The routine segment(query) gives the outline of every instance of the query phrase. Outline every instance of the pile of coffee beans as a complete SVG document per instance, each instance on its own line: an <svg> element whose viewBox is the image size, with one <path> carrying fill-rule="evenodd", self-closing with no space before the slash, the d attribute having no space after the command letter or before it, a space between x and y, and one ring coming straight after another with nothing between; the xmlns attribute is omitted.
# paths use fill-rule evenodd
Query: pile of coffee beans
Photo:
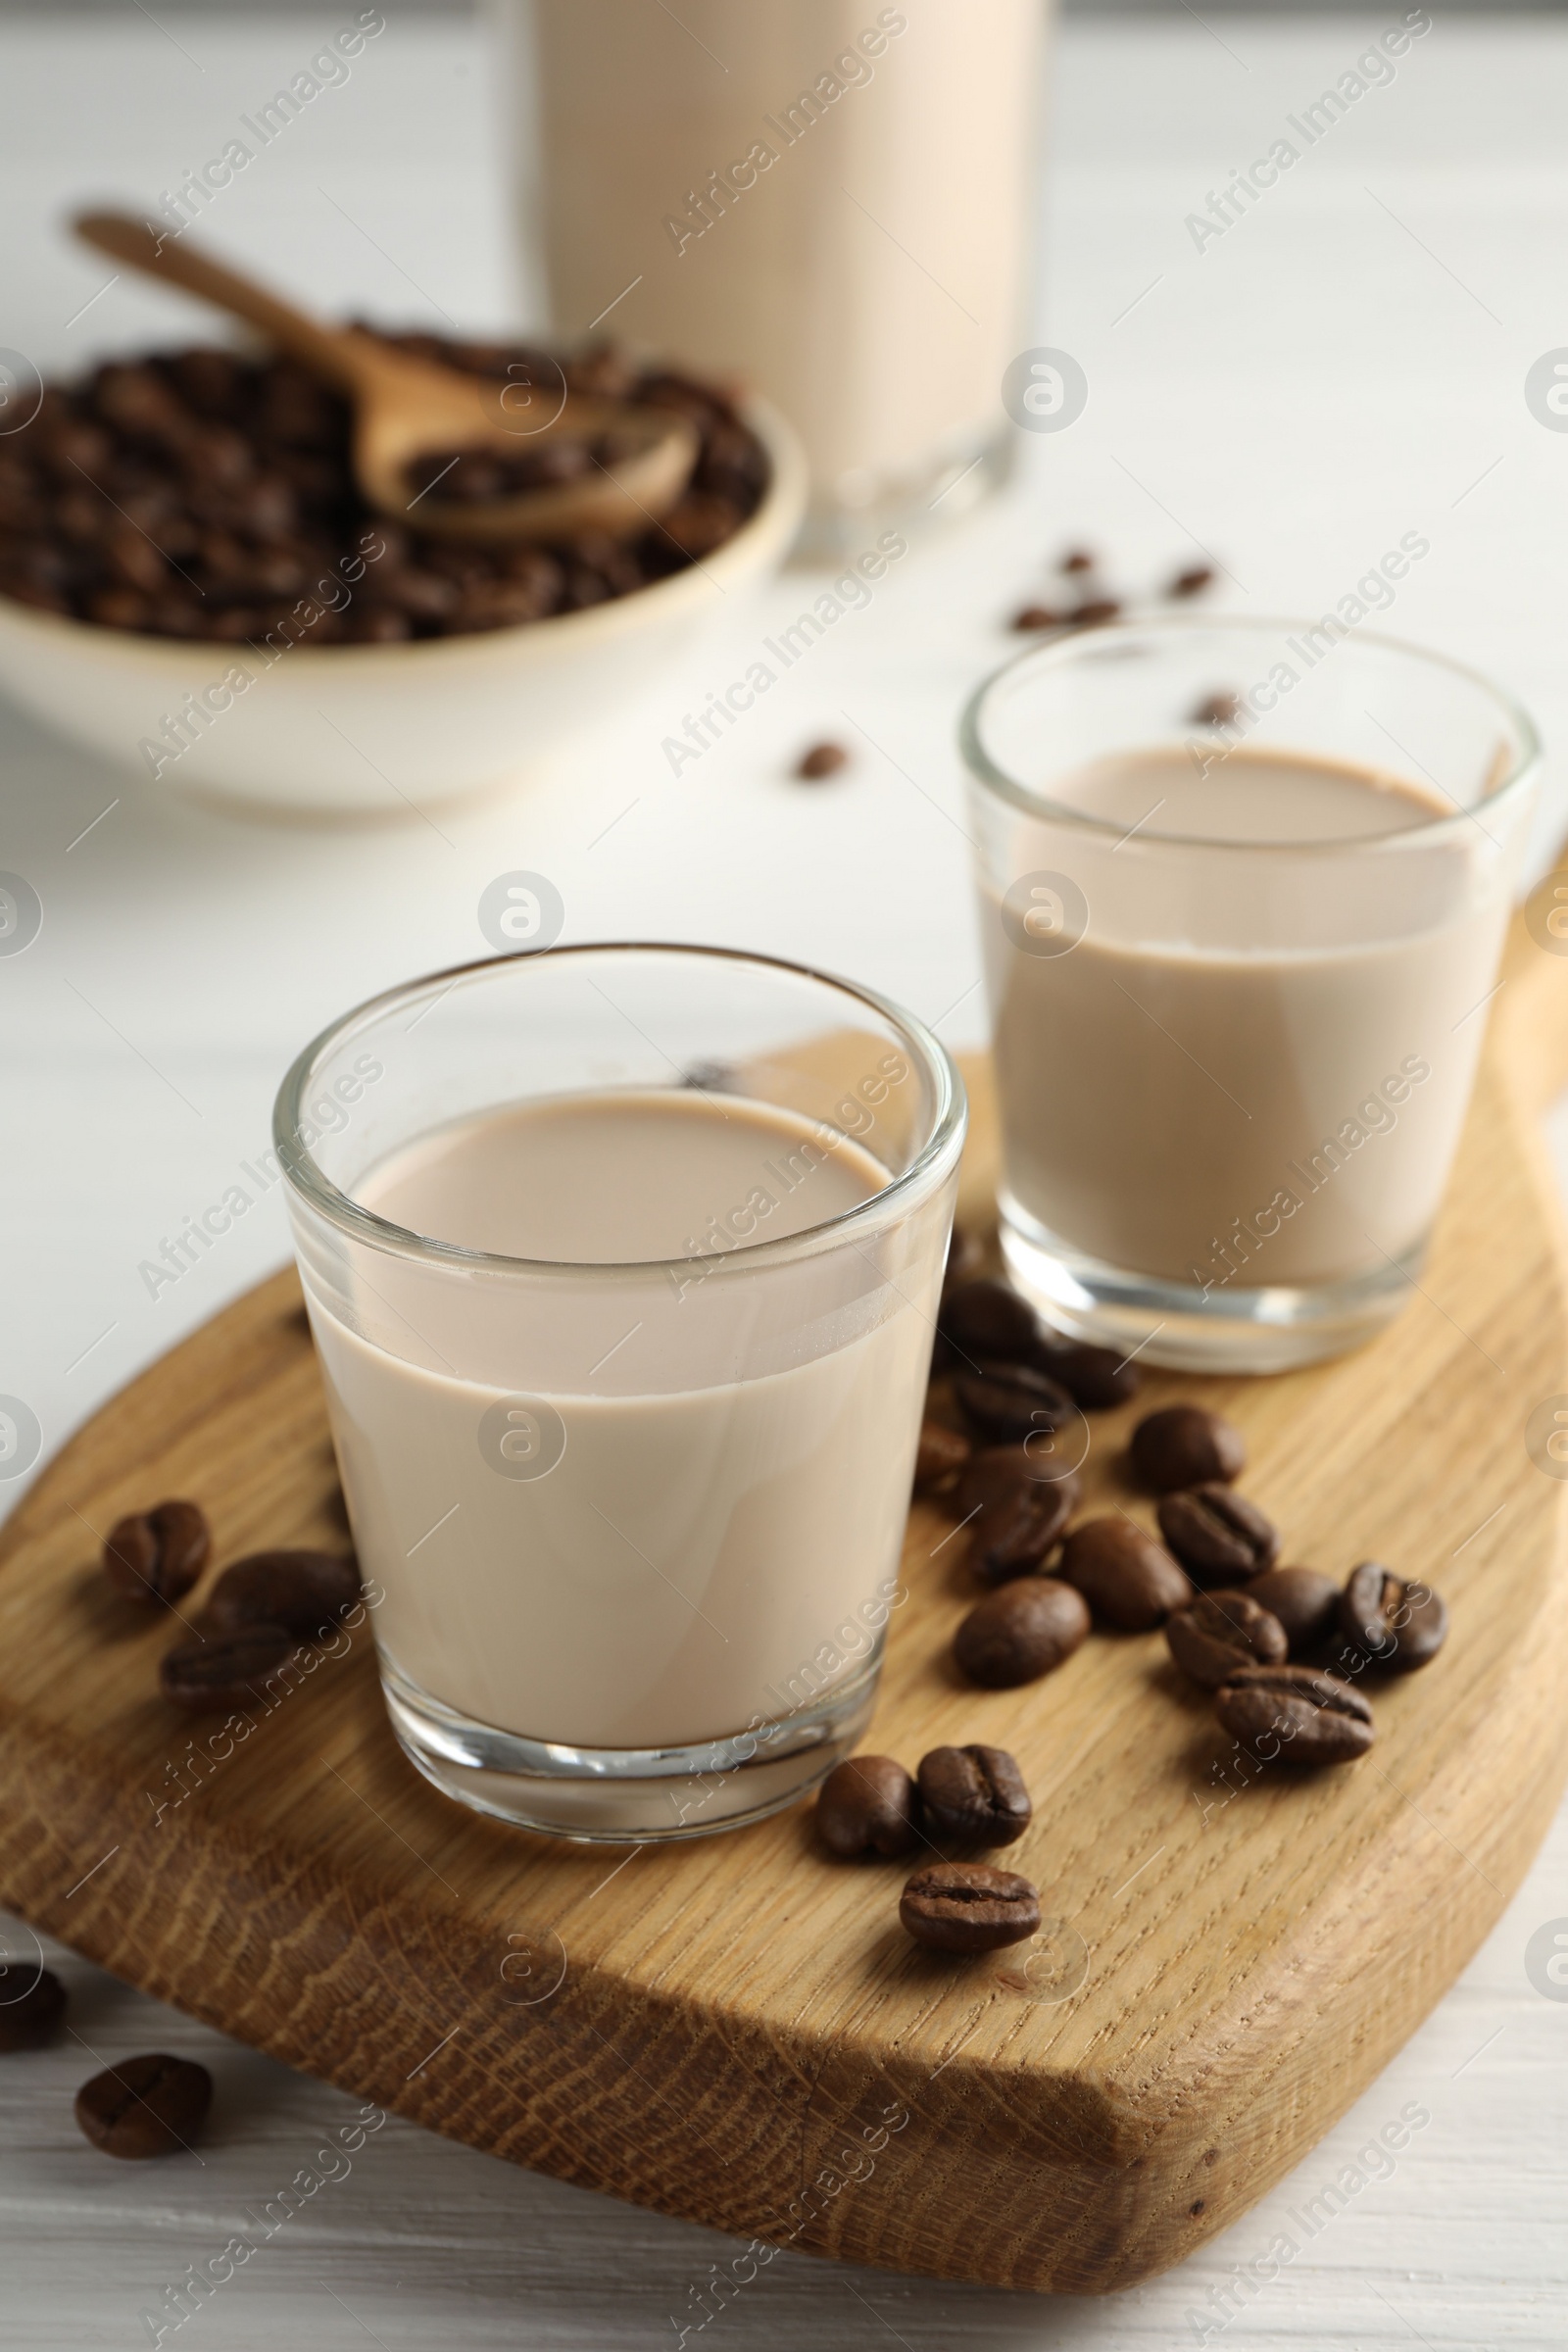
<svg viewBox="0 0 1568 2352"><path fill-rule="evenodd" d="M1432 1660L1446 1638L1448 1614L1437 1593L1373 1561L1354 1568L1344 1588L1313 1567L1280 1564L1281 1536L1266 1514L1236 1487L1248 1458L1240 1430L1200 1405L1179 1402L1146 1414L1132 1429L1124 1462L1128 1483L1154 1500L1158 1536L1118 1508L1074 1521L1083 1491L1076 1471L1053 1471L1054 1442L1073 1416L1129 1402L1141 1385L1133 1363L1050 1331L1010 1286L981 1274L982 1253L970 1236L954 1233L933 1358L934 1391L918 1445L914 1486L968 1533L960 1574L986 1590L959 1623L953 1657L966 1681L993 1690L1024 1686L1056 1670L1081 1647L1096 1624L1116 1633L1163 1632L1172 1662L1213 1701L1219 1727L1256 1763L1309 1766L1347 1763L1367 1752L1376 1734L1372 1706L1360 1684L1367 1673L1409 1673ZM943 1807L941 1773L973 1773L975 1818L1010 1819L988 1764L922 1766L915 1780L889 1758L853 1758L830 1774L818 1802L818 1833L833 1853L904 1855L923 1837L956 1839L961 1808ZM1035 1933L1039 1905L1029 1881L946 1861L910 1880L900 1914L916 1938L949 1952L985 1950ZM941 1759L987 1759L1001 1752L977 1747L934 1751Z"/></svg>
<svg viewBox="0 0 1568 2352"><path fill-rule="evenodd" d="M305 1643L328 1637L363 1595L357 1561L313 1549L274 1549L249 1555L225 1567L208 1595L206 1611L160 1662L160 1688L164 1697L186 1712L228 1712L261 1702L262 1688ZM206 1513L192 1500L172 1498L119 1520L104 1544L103 1570L116 1594L140 1606L172 1609L194 1587L213 1552Z"/></svg>
<svg viewBox="0 0 1568 2352"><path fill-rule="evenodd" d="M627 596L710 555L756 512L768 483L767 456L721 387L662 369L641 369L611 347L586 352L560 364L523 346L407 335L386 338L394 347L492 381L558 386L678 412L696 425L702 448L683 496L639 537L617 541L594 532L563 546L457 544L379 517L362 500L351 469L349 406L287 360L252 361L228 350L199 346L106 364L79 384L47 386L33 420L0 439L0 593L38 610L154 637L258 643L275 629L312 647L447 637L526 623ZM518 461L525 470L593 465L592 448L553 437L548 445L519 438ZM472 457L441 486L443 496L478 496L507 486Z"/></svg>
<svg viewBox="0 0 1568 2352"><path fill-rule="evenodd" d="M121 2158L140 2159L191 2149L198 2136L212 2098L212 2078L202 2065L160 2052L125 2059L89 2079L75 2094L74 2117L86 2139L105 2153ZM51 1970L40 1968L25 1972L27 1981L15 1991L8 1981L24 1973L12 1964L0 1965L0 2054L41 2048L55 2036L63 2023L68 2002L65 1984Z"/></svg>
<svg viewBox="0 0 1568 2352"><path fill-rule="evenodd" d="M928 1416L917 1452L915 1492L936 1496L969 1532L965 1568L976 1582L996 1589L973 1606L956 1633L954 1658L967 1678L987 1688L1013 1688L1054 1671L1082 1644L1094 1621L1124 1633L1165 1629L1172 1657L1194 1683L1215 1691L1219 1718L1252 1753L1298 1763L1347 1759L1372 1743L1372 1712L1354 1686L1367 1667L1405 1673L1436 1656L1447 1630L1441 1597L1373 1562L1355 1568L1344 1592L1314 1569L1279 1566L1280 1535L1259 1507L1235 1489L1247 1458L1241 1431L1204 1407L1180 1402L1148 1414L1133 1428L1126 1458L1132 1483L1155 1498L1160 1541L1120 1509L1070 1524L1082 1491L1075 1473L1053 1474L1030 1450L1061 1429L1071 1411L1121 1403L1138 1390L1132 1365L1045 1330L1027 1301L1004 1283L968 1273L969 1245L958 1242L949 1262L965 1276L950 1283L941 1305L933 1372L951 1374L951 1395L968 1431ZM1273 1742L1257 1728L1262 1692L1277 1689L1286 1733ZM1335 1719L1314 1739L1301 1730L1301 1709L1315 1707Z"/></svg>
<svg viewBox="0 0 1568 2352"><path fill-rule="evenodd" d="M1008 1845L1021 1837L1032 1819L1032 1802L1014 1758L1003 1748L975 1744L935 1748L922 1758L913 1777L895 1759L884 1756L854 1757L837 1764L818 1791L815 1816L818 1838L831 1854L846 1859L869 1855L896 1859L922 1844L987 1849ZM979 1863L938 1859L913 1873L900 1898L900 1920L915 1941L945 1952L977 1954L1032 1936L1040 1925L1038 1890L1028 1879Z"/></svg>

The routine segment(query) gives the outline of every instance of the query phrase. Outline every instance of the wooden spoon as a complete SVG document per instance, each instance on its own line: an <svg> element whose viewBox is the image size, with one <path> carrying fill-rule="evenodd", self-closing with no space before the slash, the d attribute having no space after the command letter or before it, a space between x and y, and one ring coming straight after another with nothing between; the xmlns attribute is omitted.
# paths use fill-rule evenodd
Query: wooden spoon
<svg viewBox="0 0 1568 2352"><path fill-rule="evenodd" d="M93 212L76 217L74 227L85 241L119 261L184 288L248 321L354 404L353 464L360 490L372 507L433 535L471 540L562 540L589 530L626 537L644 529L676 501L690 477L701 445L693 424L673 412L569 394L563 380L559 391L471 376L399 352L360 329L325 326L241 275L127 216ZM622 453L571 480L469 502L438 497L439 481L411 494L409 467L418 458L471 450L514 456L559 437L588 438L612 432Z"/></svg>

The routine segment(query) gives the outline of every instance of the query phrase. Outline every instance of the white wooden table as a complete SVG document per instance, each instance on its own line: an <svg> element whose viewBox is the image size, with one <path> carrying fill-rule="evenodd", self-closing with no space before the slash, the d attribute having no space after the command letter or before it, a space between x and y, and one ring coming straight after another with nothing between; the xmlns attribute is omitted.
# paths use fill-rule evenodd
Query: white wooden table
<svg viewBox="0 0 1568 2352"><path fill-rule="evenodd" d="M983 1033L952 723L963 689L1009 648L1002 623L1067 539L1092 539L1135 591L1207 548L1229 566L1233 610L1323 609L1412 527L1433 541L1389 623L1494 670L1561 736L1560 607L1568 446L1525 409L1526 368L1567 338L1568 26L1446 19L1240 223L1199 253L1184 220L1354 60L1382 20L1224 18L1156 28L1136 19L1070 29L1060 51L1037 339L1067 346L1089 371L1090 408L1069 433L1031 440L1016 490L919 556L694 771L670 781L658 743L719 672L671 676L656 708L615 715L532 793L504 806L373 831L248 826L148 792L1 710L0 866L26 874L46 903L44 937L0 969L5 1122L0 1388L31 1402L51 1446L122 1381L286 1253L275 1197L154 1302L135 1270L264 1141L274 1081L296 1046L344 1004L414 971L483 952L474 907L495 873L526 865L558 881L571 937L635 933L743 943L836 964L905 999L961 1046ZM730 2346L1130 2346L1560 2347L1568 2337L1568 2010L1526 1979L1528 1936L1568 1907L1568 1817L1481 1956L1394 2066L1296 2175L1176 2275L1099 2306L940 2286L783 2255L710 2328ZM355 2105L51 1952L73 1987L73 2037L0 2064L0 2346L25 2352L147 2343L146 2312L296 2175ZM214 2347L672 2347L724 2240L494 2163L394 2119L167 2342ZM154 195L304 61L327 19L246 22L126 9L123 18L8 19L0 32L0 168L11 298L2 333L48 369L193 327L194 315L70 251L57 223L68 202ZM399 20L225 197L211 231L326 306L405 318L501 326L510 314L501 170L481 36L459 20ZM218 2078L217 2113L199 2158L122 2168L89 2151L70 2120L73 2089L100 2061L157 2045L200 2054ZM785 780L792 754L825 732L856 746L854 769L812 792ZM1355 2151L1411 2101L1429 2116L1387 2178L1354 2171ZM1564 822L1554 781L1542 844Z"/></svg>

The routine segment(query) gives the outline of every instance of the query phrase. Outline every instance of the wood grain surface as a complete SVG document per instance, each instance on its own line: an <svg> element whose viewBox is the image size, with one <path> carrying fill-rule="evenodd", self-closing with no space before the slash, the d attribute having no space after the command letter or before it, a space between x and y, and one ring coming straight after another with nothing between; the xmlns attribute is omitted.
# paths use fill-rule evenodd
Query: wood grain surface
<svg viewBox="0 0 1568 2352"><path fill-rule="evenodd" d="M1036 1798L1033 1827L1005 1858L1039 1882L1048 1924L1035 1945L957 1964L916 1951L895 1922L901 1864L830 1865L812 1847L808 1810L683 1848L579 1849L508 1830L443 1801L401 1757L381 1712L368 1631L234 1732L178 1717L156 1696L156 1661L171 1635L111 1598L95 1566L99 1539L121 1511L189 1493L210 1510L220 1563L260 1545L344 1540L318 1381L291 1272L261 1286L135 1382L66 1447L5 1530L0 1578L0 1899L116 1973L256 2046L479 2148L761 2241L738 2261L758 2267L779 2243L952 2278L1084 2292L1128 2285L1175 2261L1250 2205L1329 2128L1452 1981L1523 1874L1568 1771L1562 1484L1539 1472L1523 1442L1530 1410L1568 1388L1564 1275L1534 1112L1568 1070L1568 966L1519 923L1455 1179L1419 1295L1384 1338L1342 1364L1251 1383L1152 1377L1138 1406L1096 1418L1084 1501L1150 1519L1118 1461L1128 1421L1171 1394L1201 1396L1244 1425L1251 1453L1245 1486L1284 1527L1287 1556L1340 1573L1369 1554L1439 1586L1453 1610L1449 1644L1426 1673L1377 1689L1378 1746L1352 1769L1238 1782L1206 1702L1171 1671L1160 1637L1096 1637L1057 1676L1018 1692L978 1692L957 1682L946 1650L966 1602L948 1517L916 1506L871 1745L912 1761L938 1740L990 1740L1016 1752ZM971 1068L976 1134L964 1180L969 1219L985 1214L992 1128L983 1068Z"/></svg>

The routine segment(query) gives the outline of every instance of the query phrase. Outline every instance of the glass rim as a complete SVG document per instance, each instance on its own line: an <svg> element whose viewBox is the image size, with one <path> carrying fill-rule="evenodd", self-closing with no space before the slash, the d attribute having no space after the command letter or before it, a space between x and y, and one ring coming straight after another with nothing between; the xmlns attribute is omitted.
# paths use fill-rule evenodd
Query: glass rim
<svg viewBox="0 0 1568 2352"><path fill-rule="evenodd" d="M982 728L990 697L1005 681L1032 665L1042 670L1067 668L1092 648L1152 634L1287 634L1319 628L1323 619L1275 615L1200 617L1184 612L1132 617L1068 632L1044 645L1024 649L987 674L970 695L959 717L958 744L971 778L1024 813L1075 828L1091 836L1126 838L1126 826L1051 800L997 764L984 742ZM1508 730L1512 757L1507 774L1472 808L1457 807L1419 824L1384 834L1272 842L1238 841L1228 837L1176 835L1141 829L1131 847L1158 844L1162 851L1225 851L1241 854L1351 855L1426 846L1446 831L1479 822L1478 812L1517 796L1538 772L1543 747L1534 721L1519 702L1483 672L1453 658L1383 632L1355 630L1354 642L1450 675L1479 690L1500 714Z"/></svg>
<svg viewBox="0 0 1568 2352"><path fill-rule="evenodd" d="M294 1058L280 1084L273 1105L272 1139L285 1179L299 1199L350 1237L386 1252L457 1270L562 1280L659 1278L710 1261L719 1270L741 1260L760 1268L814 1252L860 1226L875 1226L949 1156L956 1163L966 1133L968 1096L949 1051L924 1023L876 991L808 964L737 949L660 941L602 941L480 958L402 982L355 1005L322 1028ZM357 1202L328 1177L299 1133L308 1120L305 1099L326 1054L397 1008L432 992L449 993L462 981L548 960L649 954L746 964L814 983L863 1004L887 1022L931 1076L935 1099L928 1136L909 1165L867 1199L815 1225L768 1241L739 1242L710 1260L690 1256L618 1260L533 1259L445 1243L398 1225Z"/></svg>

